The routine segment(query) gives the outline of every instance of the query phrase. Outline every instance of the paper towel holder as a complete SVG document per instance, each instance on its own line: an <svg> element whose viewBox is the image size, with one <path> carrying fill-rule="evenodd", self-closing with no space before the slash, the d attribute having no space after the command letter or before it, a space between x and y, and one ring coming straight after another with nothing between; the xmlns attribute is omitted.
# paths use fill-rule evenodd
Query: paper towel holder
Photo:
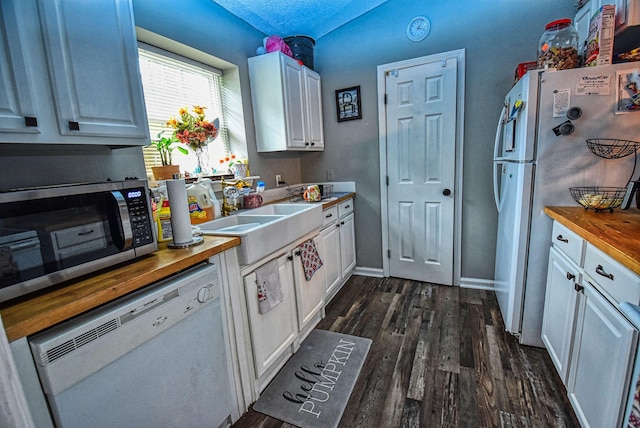
<svg viewBox="0 0 640 428"><path fill-rule="evenodd" d="M168 244L168 248L175 249L182 249L187 248L201 244L204 242L204 238L201 236L194 236L191 242L183 243L178 244L171 240Z"/></svg>

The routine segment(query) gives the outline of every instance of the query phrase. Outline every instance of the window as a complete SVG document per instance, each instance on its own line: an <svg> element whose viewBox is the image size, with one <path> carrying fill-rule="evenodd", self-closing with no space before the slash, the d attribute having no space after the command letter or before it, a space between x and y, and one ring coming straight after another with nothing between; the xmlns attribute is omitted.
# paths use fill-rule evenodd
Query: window
<svg viewBox="0 0 640 428"><path fill-rule="evenodd" d="M219 160L229 156L230 150L228 136L223 113L221 91L221 71L209 66L148 45L140 44L139 59L151 140L157 140L160 132L165 131L163 136L168 137L174 130L165 124L171 117L177 115L180 108L185 107L190 109L195 105L204 106L207 120L219 119L220 127L219 134L215 141L207 146L205 159L209 158L205 168L208 174L213 173L215 168L219 168ZM196 155L190 150L187 156L177 150L173 150L173 164L180 165L180 170L193 173L197 165ZM151 174L151 167L161 165L160 157L154 147L147 147L143 149L147 174Z"/></svg>

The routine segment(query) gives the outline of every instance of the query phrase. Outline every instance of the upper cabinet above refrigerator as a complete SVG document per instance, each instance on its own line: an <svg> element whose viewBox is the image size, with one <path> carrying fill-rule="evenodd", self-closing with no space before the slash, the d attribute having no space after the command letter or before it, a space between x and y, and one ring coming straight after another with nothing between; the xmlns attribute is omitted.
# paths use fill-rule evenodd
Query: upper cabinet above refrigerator
<svg viewBox="0 0 640 428"><path fill-rule="evenodd" d="M640 2L637 0L589 0L584 2L582 7L577 11L573 24L579 34L579 46L582 47L589 33L589 26L591 17L596 13L601 6L610 4L615 5L616 9L614 55L626 52L639 46L637 44L640 37Z"/></svg>
<svg viewBox="0 0 640 428"><path fill-rule="evenodd" d="M294 151L322 151L324 147L321 87L321 82L319 74L300 64L295 60L279 52L274 52L249 58L249 69L257 147L257 152Z"/></svg>
<svg viewBox="0 0 640 428"><path fill-rule="evenodd" d="M0 133L0 143L97 144L116 146L145 145L149 143L148 127L137 54L137 47L132 8L129 0L113 0L94 2L79 0L3 0L0 4Z"/></svg>

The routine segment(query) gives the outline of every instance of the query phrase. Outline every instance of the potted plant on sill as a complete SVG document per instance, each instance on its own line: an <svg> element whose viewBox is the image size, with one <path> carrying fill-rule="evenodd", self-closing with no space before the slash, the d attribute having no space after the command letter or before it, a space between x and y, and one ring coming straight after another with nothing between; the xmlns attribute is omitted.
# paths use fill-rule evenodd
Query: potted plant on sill
<svg viewBox="0 0 640 428"><path fill-rule="evenodd" d="M172 151L176 149L184 154L188 154L188 151L184 148L180 146L173 146L173 143L179 143L180 141L175 137L175 133L168 138L161 135L166 131L162 131L157 135L158 140L152 142L149 146L156 148L160 155L162 166L156 166L151 168L155 179L160 180L170 179L173 178L174 174L179 174L180 170L178 165L173 165L172 160Z"/></svg>

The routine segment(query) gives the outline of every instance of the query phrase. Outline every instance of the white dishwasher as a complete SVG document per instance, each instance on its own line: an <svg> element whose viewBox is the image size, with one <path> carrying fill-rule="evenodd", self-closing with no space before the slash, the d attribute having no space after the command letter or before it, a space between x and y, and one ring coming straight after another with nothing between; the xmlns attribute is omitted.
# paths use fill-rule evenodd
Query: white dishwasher
<svg viewBox="0 0 640 428"><path fill-rule="evenodd" d="M30 344L41 382L57 427L217 427L230 425L232 409L231 381L226 357L220 280L217 265L203 264L101 307L29 338Z"/></svg>

